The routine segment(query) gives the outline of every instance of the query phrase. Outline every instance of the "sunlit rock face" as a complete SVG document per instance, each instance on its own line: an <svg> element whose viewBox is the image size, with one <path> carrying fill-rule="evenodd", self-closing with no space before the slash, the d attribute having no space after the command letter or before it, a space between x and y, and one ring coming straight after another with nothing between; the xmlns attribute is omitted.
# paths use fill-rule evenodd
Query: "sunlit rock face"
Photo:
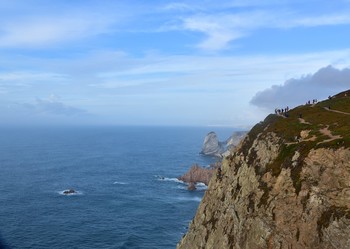
<svg viewBox="0 0 350 249"><path fill-rule="evenodd" d="M209 133L208 133L204 140L202 149L201 154L221 157L221 152L222 154L225 150L225 146L220 142L219 141L215 132L211 132Z"/></svg>
<svg viewBox="0 0 350 249"><path fill-rule="evenodd" d="M209 132L206 136L203 143L202 150L200 153L206 155L210 156L223 157L226 155L228 155L231 150L243 139L247 132L241 131L243 132L234 132L226 141L222 142L219 141L217 136L215 132Z"/></svg>

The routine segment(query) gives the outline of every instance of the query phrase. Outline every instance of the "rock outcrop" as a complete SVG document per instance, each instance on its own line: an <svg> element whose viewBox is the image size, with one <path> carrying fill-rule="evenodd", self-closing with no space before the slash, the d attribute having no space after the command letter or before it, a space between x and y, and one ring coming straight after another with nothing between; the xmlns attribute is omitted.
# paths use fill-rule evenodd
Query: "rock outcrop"
<svg viewBox="0 0 350 249"><path fill-rule="evenodd" d="M65 190L64 189L63 194L67 195L74 194L78 193L77 192L77 191L73 189L67 189L69 190Z"/></svg>
<svg viewBox="0 0 350 249"><path fill-rule="evenodd" d="M298 107L290 111L288 118L271 114L262 122L256 125L230 155L222 161L221 175L213 174L206 192L187 233L178 244L177 249L216 248L258 249L291 248L295 249L314 248L322 249L337 248L350 248L350 115L346 114L350 107L350 98L346 96L335 98L312 105ZM327 127L335 136L328 135L319 131ZM301 122L298 118L301 112L306 122ZM325 109L330 105L339 112Z"/></svg>
<svg viewBox="0 0 350 249"><path fill-rule="evenodd" d="M219 141L215 132L209 132L206 136L204 140L202 150L200 153L205 155L216 156L221 157L221 155L225 150L223 143L219 142Z"/></svg>
<svg viewBox="0 0 350 249"><path fill-rule="evenodd" d="M211 156L222 157L228 154L239 142L239 141L243 139L247 132L243 131L241 132L234 132L226 141L222 142L219 141L217 136L215 132L209 132L206 136L203 143L201 154L207 155Z"/></svg>
<svg viewBox="0 0 350 249"><path fill-rule="evenodd" d="M180 180L184 182L188 183L188 189L190 190L194 190L196 189L195 184L198 183L203 183L206 185L208 185L211 178L215 170L219 167L220 167L220 163L215 163L217 164L213 164L208 167L202 167L196 164L192 165L192 166L188 172L178 178Z"/></svg>

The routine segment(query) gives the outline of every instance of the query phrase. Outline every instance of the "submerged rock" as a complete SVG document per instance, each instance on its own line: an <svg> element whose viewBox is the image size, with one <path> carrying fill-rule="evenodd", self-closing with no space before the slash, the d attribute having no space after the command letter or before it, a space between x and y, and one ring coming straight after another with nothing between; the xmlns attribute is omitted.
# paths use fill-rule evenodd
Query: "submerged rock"
<svg viewBox="0 0 350 249"><path fill-rule="evenodd" d="M196 190L196 187L194 182L190 182L188 185L188 190L192 191Z"/></svg>
<svg viewBox="0 0 350 249"><path fill-rule="evenodd" d="M63 190L63 194L67 195L72 194L76 194L77 192L77 191L73 189L69 189L64 191Z"/></svg>

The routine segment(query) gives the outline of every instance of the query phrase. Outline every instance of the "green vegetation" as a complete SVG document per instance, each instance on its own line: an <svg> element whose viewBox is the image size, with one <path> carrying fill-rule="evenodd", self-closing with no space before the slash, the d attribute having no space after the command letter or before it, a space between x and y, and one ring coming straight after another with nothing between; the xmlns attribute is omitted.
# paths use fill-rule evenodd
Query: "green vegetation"
<svg viewBox="0 0 350 249"><path fill-rule="evenodd" d="M280 139L281 146L279 156L265 168L255 165L255 170L256 174L261 176L267 172L271 172L273 176L277 177L283 168L289 168L291 171L291 176L296 193L299 194L303 180L300 176L304 160L313 148L326 148L337 149L341 147L350 147L350 91L345 94L345 92L339 94L332 98L313 105L301 105L289 111L287 117L270 114L264 121L259 123L253 127L241 149L238 153L243 153L249 165L253 165L257 157L256 151L251 149L253 142L260 133L261 139L269 132L275 132ZM262 183L260 187L264 192L259 205L266 205L268 198L270 189ZM297 161L292 166L292 156L298 151L300 155ZM303 138L301 133L303 130Z"/></svg>
<svg viewBox="0 0 350 249"><path fill-rule="evenodd" d="M342 113L334 112L332 111L338 111L348 113L350 114L350 96L345 97L340 94L339 96L331 99L320 102L315 105L307 105L299 106L289 111L289 117L287 118L279 117L279 119L271 124L268 129L268 131L273 131L283 138L285 143L291 142L295 142L295 138L299 136L302 130L310 130L310 138L315 135L316 139L313 143L315 146L322 141L329 139L329 137L324 135L320 132L320 129L327 127L331 132L333 136L341 136L342 138L337 139L338 141L334 142L334 140L330 143L324 143L317 146L320 147L340 147L338 146L350 147L350 115ZM299 118L300 114L305 123L300 122ZM331 110L327 110L330 105Z"/></svg>
<svg viewBox="0 0 350 249"><path fill-rule="evenodd" d="M326 100L318 104L319 106L324 107L331 107L331 110L335 110L345 112L350 113L350 96L346 96L348 97L335 97L329 100Z"/></svg>
<svg viewBox="0 0 350 249"><path fill-rule="evenodd" d="M240 152L244 154L244 156L248 156L248 152L250 148L251 148L254 141L257 136L264 131L265 128L271 123L272 123L276 122L279 118L278 116L274 115L271 114L266 117L264 121L257 124L253 127L247 135L247 139L246 139L244 144L243 142L242 148Z"/></svg>

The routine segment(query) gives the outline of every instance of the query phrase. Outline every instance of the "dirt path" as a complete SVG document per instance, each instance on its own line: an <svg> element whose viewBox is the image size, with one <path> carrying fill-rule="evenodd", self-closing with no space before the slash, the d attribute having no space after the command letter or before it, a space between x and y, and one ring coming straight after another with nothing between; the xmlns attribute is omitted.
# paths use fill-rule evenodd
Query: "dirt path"
<svg viewBox="0 0 350 249"><path fill-rule="evenodd" d="M342 136L338 135L333 135L329 129L328 130L329 126L327 125L326 127L319 130L322 134L329 137L330 138L318 143L319 144L328 142L338 139L342 138Z"/></svg>
<svg viewBox="0 0 350 249"><path fill-rule="evenodd" d="M299 122L303 124L312 124L308 122L301 118L299 118Z"/></svg>
<svg viewBox="0 0 350 249"><path fill-rule="evenodd" d="M325 110L337 113L345 114L346 115L350 115L350 113L340 111L329 109L328 107L324 107Z"/></svg>
<svg viewBox="0 0 350 249"><path fill-rule="evenodd" d="M329 127L327 124L327 126L319 130L321 134L326 136L330 138L325 140L324 140L316 144L320 144L329 142L337 139L341 139L343 137L339 135L333 135L331 131L330 129L329 131ZM318 138L314 135L312 137L308 138L306 137L309 137L310 130L303 130L302 132L301 130L300 136L297 140L296 142L292 142L286 143L287 145L296 144L301 142L314 141ZM299 118L299 120L301 123L305 123L309 124L311 123L305 122L305 120Z"/></svg>

